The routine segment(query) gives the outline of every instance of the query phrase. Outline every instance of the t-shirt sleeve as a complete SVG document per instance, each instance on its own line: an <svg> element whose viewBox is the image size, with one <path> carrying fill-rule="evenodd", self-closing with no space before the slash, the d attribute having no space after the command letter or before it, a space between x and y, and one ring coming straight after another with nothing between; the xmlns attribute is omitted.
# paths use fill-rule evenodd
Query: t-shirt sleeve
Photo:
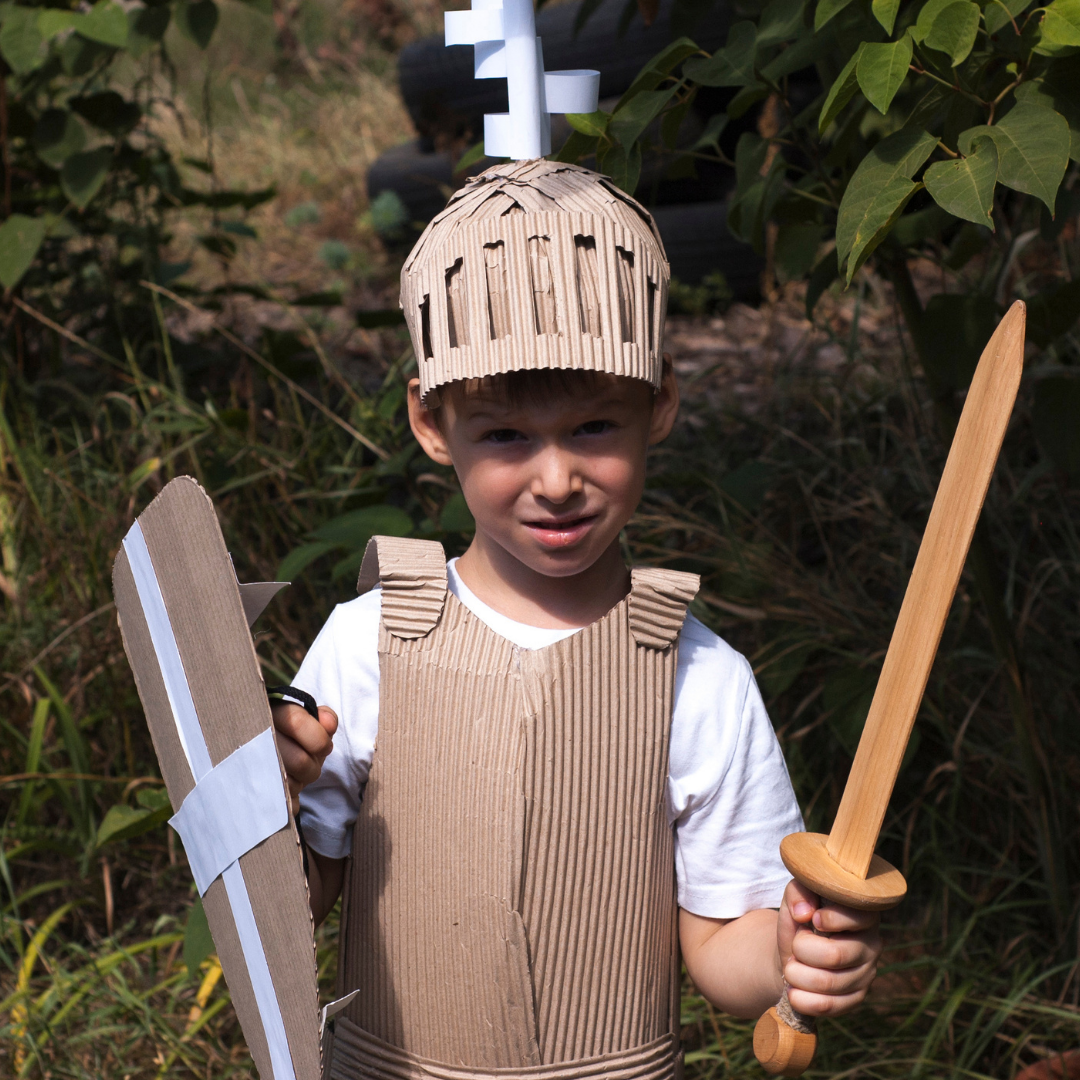
<svg viewBox="0 0 1080 1080"><path fill-rule="evenodd" d="M676 861L679 906L701 916L731 919L758 908L778 907L790 876L779 856L779 843L786 834L804 828L783 756L748 661L695 619L688 619L680 643L680 658L673 718L668 808L676 826Z"/></svg>
<svg viewBox="0 0 1080 1080"><path fill-rule="evenodd" d="M300 820L307 843L317 852L331 858L346 858L351 852L352 827L357 818L374 751L377 730L379 678L378 643L381 591L376 589L335 609L307 654L292 684L314 696L318 704L331 707L339 718L332 751L324 761L320 777L300 793Z"/></svg>

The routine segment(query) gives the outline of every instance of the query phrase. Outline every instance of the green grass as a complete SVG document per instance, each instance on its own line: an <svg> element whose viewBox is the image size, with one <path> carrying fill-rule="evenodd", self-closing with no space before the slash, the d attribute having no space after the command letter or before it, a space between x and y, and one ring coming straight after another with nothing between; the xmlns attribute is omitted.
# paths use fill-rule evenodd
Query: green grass
<svg viewBox="0 0 1080 1080"><path fill-rule="evenodd" d="M242 580L264 579L322 523L366 506L390 504L409 515L417 534L442 537L456 551L466 538L435 529L453 481L414 452L405 423L402 388L411 360L401 331L383 332L381 360L364 379L345 380L324 351L292 352L292 384L213 330L194 349L167 337L92 367L69 361L54 378L23 384L8 370L2 386L4 608L0 627L5 673L0 689L0 851L0 1073L33 1077L248 1076L251 1066L211 958L190 974L184 960L184 932L194 894L181 852L162 826L135 839L97 845L105 811L161 785L110 605L110 562L132 518L171 476L190 472L213 494ZM803 362L782 365L752 409L720 403L708 375L688 385L684 422L656 456L643 508L626 535L630 557L698 570L705 579L696 611L753 659L811 828L830 823L945 455L917 383L906 376L899 349L862 358L856 327L851 361L829 375ZM1011 1077L1021 1065L1080 1043L1074 911L1059 928L1040 862L1034 800L1016 750L1006 690L983 613L964 578L918 724L918 737L890 809L880 850L910 876L911 896L889 919L889 962L869 1005L851 1018L823 1023L818 1075ZM1075 881L1076 682L1077 493L1031 453L1025 396L986 508L991 544L1006 574L1011 616L1022 643L1048 776ZM287 681L331 606L349 594L348 578L333 575L347 549L317 558L256 627L258 652L269 679ZM755 1074L747 1024L716 1015L688 990L683 1018L691 1076ZM325 986L332 987L334 920L320 933Z"/></svg>

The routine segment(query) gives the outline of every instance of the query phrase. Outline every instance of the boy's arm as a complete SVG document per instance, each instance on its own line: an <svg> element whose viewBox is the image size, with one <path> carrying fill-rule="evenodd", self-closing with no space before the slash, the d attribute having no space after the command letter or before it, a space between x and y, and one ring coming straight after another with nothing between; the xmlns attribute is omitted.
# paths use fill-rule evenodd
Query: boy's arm
<svg viewBox="0 0 1080 1080"><path fill-rule="evenodd" d="M680 909L680 942L687 970L700 993L717 1008L736 1016L755 1019L779 999L786 984L792 1007L807 1016L837 1015L855 1008L863 999L876 973L877 960L882 948L877 914L833 905L820 906L819 898L793 880L787 887L780 910L756 910L734 920L711 919Z"/></svg>
<svg viewBox="0 0 1080 1080"><path fill-rule="evenodd" d="M311 909L316 927L324 920L333 907L341 891L346 860L327 857L309 848L308 881Z"/></svg>

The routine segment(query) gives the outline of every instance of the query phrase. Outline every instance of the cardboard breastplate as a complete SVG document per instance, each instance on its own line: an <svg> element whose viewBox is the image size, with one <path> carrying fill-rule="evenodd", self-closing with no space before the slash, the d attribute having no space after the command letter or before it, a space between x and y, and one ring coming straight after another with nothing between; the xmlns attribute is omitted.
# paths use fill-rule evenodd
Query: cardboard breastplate
<svg viewBox="0 0 1080 1080"><path fill-rule="evenodd" d="M383 583L380 641L380 718L376 753L355 830L343 921L339 982L344 990L360 989L336 1025L331 1077L558 1077L601 1075L663 1079L675 1073L679 1006L673 835L664 811L678 634L697 586L696 576L653 569L634 570L630 595L597 623L545 649L523 650L496 634L447 591L443 549L429 542L380 538L369 547L359 589Z"/></svg>

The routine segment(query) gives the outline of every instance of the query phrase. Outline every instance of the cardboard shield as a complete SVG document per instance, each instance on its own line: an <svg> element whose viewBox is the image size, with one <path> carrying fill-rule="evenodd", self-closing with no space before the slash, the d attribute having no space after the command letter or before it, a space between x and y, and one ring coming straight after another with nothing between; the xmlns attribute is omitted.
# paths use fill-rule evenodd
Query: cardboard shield
<svg viewBox="0 0 1080 1080"><path fill-rule="evenodd" d="M114 593L124 642L175 815L172 822L184 841L239 1022L262 1080L318 1080L322 1075L314 933L298 835L289 810L282 765L275 745L270 708L248 625L278 588L273 582L239 587L210 498L191 477L171 481L139 517L125 539L113 566Z"/></svg>

